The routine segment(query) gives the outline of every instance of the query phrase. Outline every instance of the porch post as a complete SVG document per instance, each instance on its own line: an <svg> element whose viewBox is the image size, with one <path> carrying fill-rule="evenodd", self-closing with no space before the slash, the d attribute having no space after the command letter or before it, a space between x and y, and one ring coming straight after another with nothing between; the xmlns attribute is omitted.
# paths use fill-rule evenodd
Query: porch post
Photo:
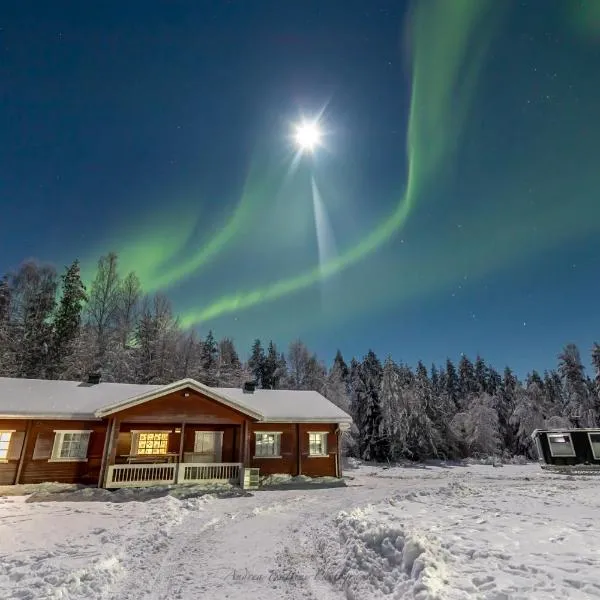
<svg viewBox="0 0 600 600"><path fill-rule="evenodd" d="M341 444L341 432L338 424L335 434L336 433L337 452L336 457L336 475L338 478L342 478L342 467Z"/></svg>
<svg viewBox="0 0 600 600"><path fill-rule="evenodd" d="M106 487L108 471L108 467L115 464L118 438L120 431L120 420L116 418L113 418L112 425L112 431L107 434L107 441L104 443L107 444L106 460L104 470L100 476L99 483L99 487Z"/></svg>
<svg viewBox="0 0 600 600"><path fill-rule="evenodd" d="M17 469L15 476L14 485L19 484L24 464L25 457L33 423L32 419L28 421L22 446Z"/></svg>
<svg viewBox="0 0 600 600"><path fill-rule="evenodd" d="M106 464L108 459L109 449L111 445L110 442L113 436L113 430L114 418L110 417L108 421L105 437L100 468L98 478L98 484L97 484L99 488L103 487L104 476L106 469Z"/></svg>
<svg viewBox="0 0 600 600"><path fill-rule="evenodd" d="M185 428L186 424L184 420L181 425L180 440L179 454L178 461L176 466L175 479L175 483L179 483L179 479L181 464L183 461L183 457L185 434ZM183 472L182 475L183 478Z"/></svg>
<svg viewBox="0 0 600 600"><path fill-rule="evenodd" d="M250 448L249 439L250 441L249 432L249 424L247 418L243 425L243 437L241 445L242 453L242 463L244 467L250 467L250 459L249 452L250 454L249 446Z"/></svg>
<svg viewBox="0 0 600 600"><path fill-rule="evenodd" d="M298 476L302 474L302 442L301 427L300 423L296 423L297 447L297 474Z"/></svg>

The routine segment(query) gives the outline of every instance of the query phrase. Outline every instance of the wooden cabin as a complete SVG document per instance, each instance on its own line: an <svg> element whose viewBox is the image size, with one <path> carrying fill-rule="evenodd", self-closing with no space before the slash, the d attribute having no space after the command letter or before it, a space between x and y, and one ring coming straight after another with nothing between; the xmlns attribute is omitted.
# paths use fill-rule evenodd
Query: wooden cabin
<svg viewBox="0 0 600 600"><path fill-rule="evenodd" d="M567 469L575 467L585 470L600 470L600 428L579 428L577 429L552 429L544 430L538 429L533 432L532 436L536 446L539 460L543 467L551 467L559 471L561 467Z"/></svg>
<svg viewBox="0 0 600 600"><path fill-rule="evenodd" d="M240 482L246 469L259 469L260 474L279 474L342 477L341 432L350 427L351 417L317 392L255 389L251 384L242 388L211 388L189 378L166 385L142 385L99 382L98 378L84 382L0 378L0 485L51 482L78 483L110 488L213 481Z"/></svg>

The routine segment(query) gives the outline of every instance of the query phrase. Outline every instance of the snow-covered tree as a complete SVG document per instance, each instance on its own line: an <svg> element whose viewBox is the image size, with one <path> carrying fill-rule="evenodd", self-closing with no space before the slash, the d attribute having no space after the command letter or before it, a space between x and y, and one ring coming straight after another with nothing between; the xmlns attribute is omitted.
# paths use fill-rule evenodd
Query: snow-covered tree
<svg viewBox="0 0 600 600"><path fill-rule="evenodd" d="M493 407L494 401L487 393L481 393L480 395L473 397L467 411L456 414L450 425L455 435L460 442L467 456L479 456L494 455L499 452L501 444L500 431L497 412Z"/></svg>
<svg viewBox="0 0 600 600"><path fill-rule="evenodd" d="M352 383L352 411L359 434L358 446L359 456L365 460L378 460L384 457L385 452L380 435L381 414L380 395L380 390L382 375L382 366L374 352L370 350L361 363L356 366Z"/></svg>
<svg viewBox="0 0 600 600"><path fill-rule="evenodd" d="M118 272L118 256L112 252L100 258L98 262L96 274L91 284L86 310L89 325L95 334L98 367L102 366L111 335L114 331L118 314L120 296L121 292L121 282Z"/></svg>
<svg viewBox="0 0 600 600"><path fill-rule="evenodd" d="M347 385L345 378L343 369L339 362L334 361L333 365L329 371L325 380L322 393L329 400L334 404L346 412L350 412L350 400Z"/></svg>
<svg viewBox="0 0 600 600"><path fill-rule="evenodd" d="M244 369L232 340L228 338L223 338L219 344L219 351L217 377L217 385L220 387L241 387L246 380L249 379L249 375Z"/></svg>
<svg viewBox="0 0 600 600"><path fill-rule="evenodd" d="M10 319L8 326L8 340L11 347L14 375L18 377L45 378L50 362L50 351L53 339L52 317L56 303L56 295L58 284L55 269L47 265L39 265L34 262L27 262L22 265L10 279L11 294Z"/></svg>
<svg viewBox="0 0 600 600"><path fill-rule="evenodd" d="M176 362L178 354L177 349L180 338L180 332L177 321L174 317L168 300L164 296L158 295L151 300L146 299L143 304L140 317L135 331L135 369L139 383L156 384L162 384L174 381L179 367Z"/></svg>
<svg viewBox="0 0 600 600"><path fill-rule="evenodd" d="M567 344L559 357L559 372L563 383L565 398L564 416L570 418L575 425L585 427L595 427L597 423L596 404L594 399L590 397L583 366L578 348L575 344Z"/></svg>
<svg viewBox="0 0 600 600"><path fill-rule="evenodd" d="M50 352L49 376L53 378L61 378L67 369L66 362L73 356L75 342L80 335L81 321L83 306L87 298L85 287L82 282L81 278L79 261L75 260L62 276L62 284L61 295L54 319L53 337Z"/></svg>

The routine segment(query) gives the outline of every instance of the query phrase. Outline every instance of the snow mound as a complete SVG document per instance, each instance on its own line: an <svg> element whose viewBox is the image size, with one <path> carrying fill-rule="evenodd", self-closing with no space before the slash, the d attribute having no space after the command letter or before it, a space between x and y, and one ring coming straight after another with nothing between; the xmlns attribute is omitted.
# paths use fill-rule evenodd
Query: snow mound
<svg viewBox="0 0 600 600"><path fill-rule="evenodd" d="M435 556L439 549L435 539L409 530L400 521L382 522L371 506L349 512L341 512L335 521L339 532L339 541L323 535L317 544L320 563L317 571L323 578L344 591L348 600L359 600L384 597L396 599L413 598L420 600L433 600L439 598L434 591L440 568Z"/></svg>
<svg viewBox="0 0 600 600"><path fill-rule="evenodd" d="M123 488L115 490L110 490L93 487L71 486L67 487L59 486L58 487L43 485L36 488L32 486L28 489L29 497L24 501L29 503L36 502L108 502L113 503L136 502L145 502L156 498L169 497L183 500L210 496L216 498L229 498L252 495L238 487L227 483L215 483L200 485L156 486L141 488Z"/></svg>
<svg viewBox="0 0 600 600"><path fill-rule="evenodd" d="M311 477L304 475L290 476L292 475L281 473L283 474L274 474L263 476L260 481L261 487L275 487L286 486L293 487L324 486L324 485L333 487L337 486L341 487L345 487L345 483L341 478L327 476L321 477Z"/></svg>

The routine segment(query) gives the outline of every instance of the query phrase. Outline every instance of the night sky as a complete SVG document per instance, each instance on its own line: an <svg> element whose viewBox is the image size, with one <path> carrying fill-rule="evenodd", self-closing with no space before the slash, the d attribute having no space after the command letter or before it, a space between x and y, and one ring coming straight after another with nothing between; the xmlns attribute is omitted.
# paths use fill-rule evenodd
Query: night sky
<svg viewBox="0 0 600 600"><path fill-rule="evenodd" d="M298 336L325 359L339 347L347 357L374 349L382 358L390 352L397 360L434 362L480 353L499 369L508 363L520 373L554 367L557 353L567 341L579 344L586 359L593 341L600 339L600 0L468 0L408 2L376 0L234 0L82 2L7 0L0 7L0 273L33 256L61 268L78 257L89 279L98 256L115 249L124 271L135 269L148 293L166 292L185 325L233 338L243 352L256 337L286 345ZM319 117L323 144L312 153L299 154L292 136L297 122Z"/></svg>

